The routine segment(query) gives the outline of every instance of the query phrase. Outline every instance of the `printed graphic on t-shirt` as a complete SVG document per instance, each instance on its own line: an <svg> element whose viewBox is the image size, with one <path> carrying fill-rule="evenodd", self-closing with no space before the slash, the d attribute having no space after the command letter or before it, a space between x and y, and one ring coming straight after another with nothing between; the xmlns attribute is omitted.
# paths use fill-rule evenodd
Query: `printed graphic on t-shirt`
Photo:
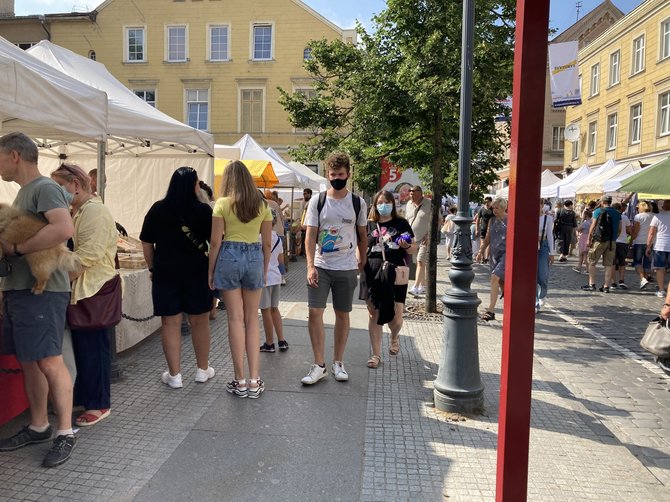
<svg viewBox="0 0 670 502"><path fill-rule="evenodd" d="M338 226L330 226L324 229L320 234L319 239L320 248L322 253L331 253L339 251L343 249L350 249L353 247L353 243L349 242L349 245L339 246L342 242L343 238L340 234L342 227Z"/></svg>

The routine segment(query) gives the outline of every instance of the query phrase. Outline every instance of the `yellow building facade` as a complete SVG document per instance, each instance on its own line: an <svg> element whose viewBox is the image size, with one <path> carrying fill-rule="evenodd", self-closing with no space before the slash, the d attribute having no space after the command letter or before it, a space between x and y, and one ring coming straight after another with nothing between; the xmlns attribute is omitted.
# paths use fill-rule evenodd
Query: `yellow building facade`
<svg viewBox="0 0 670 502"><path fill-rule="evenodd" d="M582 105L567 108L565 124L579 126L579 140L571 144L566 141L564 153L564 165L577 168L582 165L597 166L612 158L618 162L638 161L647 164L670 154L670 3L665 0L647 0L582 49L578 57L582 96Z"/></svg>
<svg viewBox="0 0 670 502"><path fill-rule="evenodd" d="M216 143L229 144L239 139L242 134L249 133L265 147L272 147L280 153L305 138L306 133L293 129L279 101L279 89L308 92L312 84L303 67L304 60L310 56L307 44L312 39L339 39L355 43L355 30L343 30L298 0L108 0L89 13L73 15L62 14L40 16L34 24L35 32L59 45L103 63L112 74L140 97L176 119L214 134ZM26 24L26 17L0 21L0 33L26 33L25 29L17 30L17 24ZM24 45L31 41L21 40Z"/></svg>

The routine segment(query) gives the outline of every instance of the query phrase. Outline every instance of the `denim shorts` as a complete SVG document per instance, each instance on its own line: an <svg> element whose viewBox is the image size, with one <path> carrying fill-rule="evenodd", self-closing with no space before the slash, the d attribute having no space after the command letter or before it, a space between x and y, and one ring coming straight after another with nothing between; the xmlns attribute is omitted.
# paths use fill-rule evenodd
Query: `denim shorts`
<svg viewBox="0 0 670 502"><path fill-rule="evenodd" d="M666 251L654 251L653 262L653 270L665 269L670 268L670 252ZM662 288L662 285L659 285L659 288Z"/></svg>
<svg viewBox="0 0 670 502"><path fill-rule="evenodd" d="M253 290L263 288L264 284L264 264L263 255L260 243L248 243L229 241L224 241L218 255L214 275L214 288L222 290L231 290L240 289Z"/></svg>
<svg viewBox="0 0 670 502"><path fill-rule="evenodd" d="M646 255L646 244L634 244L633 249L633 265L634 267L642 265L644 270L651 270L651 257Z"/></svg>

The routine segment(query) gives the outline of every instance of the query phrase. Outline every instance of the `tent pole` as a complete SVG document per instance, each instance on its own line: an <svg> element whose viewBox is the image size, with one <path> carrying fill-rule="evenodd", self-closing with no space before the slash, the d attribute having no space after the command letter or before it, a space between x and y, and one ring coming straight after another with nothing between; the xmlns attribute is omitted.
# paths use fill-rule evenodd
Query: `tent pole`
<svg viewBox="0 0 670 502"><path fill-rule="evenodd" d="M104 140L98 142L97 157L97 191L98 195L104 202L105 198L105 162L106 158L105 158L107 142L106 137Z"/></svg>

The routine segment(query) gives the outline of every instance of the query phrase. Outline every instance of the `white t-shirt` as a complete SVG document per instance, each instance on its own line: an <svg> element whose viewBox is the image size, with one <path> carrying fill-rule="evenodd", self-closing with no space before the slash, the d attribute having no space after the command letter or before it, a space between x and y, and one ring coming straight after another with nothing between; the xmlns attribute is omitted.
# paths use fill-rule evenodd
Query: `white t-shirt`
<svg viewBox="0 0 670 502"><path fill-rule="evenodd" d="M357 221L351 193L347 192L346 196L340 200L327 196L320 215L320 228L318 228L317 245L314 264L317 267L329 270L356 270L358 266L356 251L358 241L356 236L357 226L367 226L367 206L364 200L360 199L361 205ZM315 227L319 226L319 215L317 211L319 196L310 198L304 225Z"/></svg>
<svg viewBox="0 0 670 502"><path fill-rule="evenodd" d="M654 248L655 251L670 252L670 211L661 211L659 214L655 214L651 222L651 227L655 227L657 230Z"/></svg>
<svg viewBox="0 0 670 502"><path fill-rule="evenodd" d="M639 244L646 245L651 222L654 216L654 213L648 212L638 213L634 218L634 221L639 223L639 231L636 238L632 243L637 245Z"/></svg>
<svg viewBox="0 0 670 502"><path fill-rule="evenodd" d="M621 222L620 227L621 231L616 241L618 243L628 243L627 239L628 235L625 229L631 225L630 220L625 214L621 214Z"/></svg>
<svg viewBox="0 0 670 502"><path fill-rule="evenodd" d="M278 256L283 253L283 244L275 231L273 229L271 240L271 248L272 250L268 266L267 281L265 285L267 287L281 284L281 274L279 270Z"/></svg>

